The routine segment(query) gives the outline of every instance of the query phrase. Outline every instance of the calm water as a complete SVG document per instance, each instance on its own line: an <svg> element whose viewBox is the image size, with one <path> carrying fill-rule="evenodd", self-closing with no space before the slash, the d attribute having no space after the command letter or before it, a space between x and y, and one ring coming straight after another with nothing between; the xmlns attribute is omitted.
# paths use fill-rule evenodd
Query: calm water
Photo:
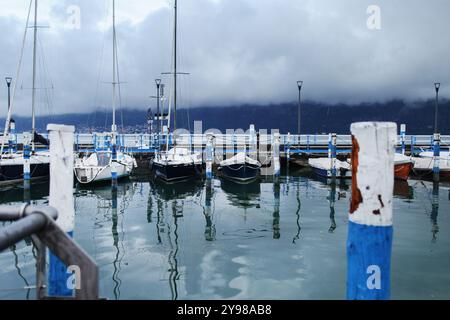
<svg viewBox="0 0 450 320"><path fill-rule="evenodd" d="M292 172L277 181L263 180L259 183L242 186L220 180L213 180L211 184L204 182L175 184L169 187L143 179L120 183L117 194L113 194L110 187L75 190L76 219L75 238L100 266L100 295L109 299L345 299L346 285L346 258L347 216L350 194L348 182L333 189L322 182L298 173ZM392 262L392 299L450 299L450 202L448 185L443 185L433 193L432 183L411 180L407 183L396 183L394 204L395 228ZM23 242L0 255L0 299L34 299L34 290L11 290L35 283L34 255L30 242ZM0 192L0 203L19 203L30 197L33 202L42 204L48 201L48 184L34 184L30 195L25 194L21 188L15 188Z"/></svg>

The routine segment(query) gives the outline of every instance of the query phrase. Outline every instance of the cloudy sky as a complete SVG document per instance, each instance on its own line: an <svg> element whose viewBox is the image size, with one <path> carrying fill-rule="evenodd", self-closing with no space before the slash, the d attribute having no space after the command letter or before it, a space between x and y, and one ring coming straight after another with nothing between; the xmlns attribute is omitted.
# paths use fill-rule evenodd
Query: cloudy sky
<svg viewBox="0 0 450 320"><path fill-rule="evenodd" d="M450 30L450 0L282 0L179 0L179 69L191 75L181 77L180 92L182 106L227 105L242 103L262 104L295 101L297 97L296 79L305 80L303 92L305 99L331 103L345 102L350 103L380 101L393 98L422 99L433 97L433 83L437 80L443 83L442 96L446 95L450 89L450 42L447 37ZM96 107L109 108L111 99L111 18L112 0L39 0L38 22L41 27L38 34L38 114L92 111ZM148 97L155 94L154 79L171 70L173 10L173 0L116 0L117 27L118 39L122 106L146 108L155 102ZM30 0L0 0L0 77L11 76L16 77L16 69ZM31 94L32 28L28 33L14 108L16 114L30 113ZM0 117L6 113L6 85L2 84L0 92ZM379 21L375 12L367 9L374 4L380 9ZM162 77L169 84L167 76Z"/></svg>

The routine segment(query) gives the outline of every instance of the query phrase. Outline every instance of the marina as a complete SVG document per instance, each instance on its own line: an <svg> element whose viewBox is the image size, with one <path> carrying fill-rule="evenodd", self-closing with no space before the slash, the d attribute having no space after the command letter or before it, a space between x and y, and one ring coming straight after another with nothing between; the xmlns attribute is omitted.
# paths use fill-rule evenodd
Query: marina
<svg viewBox="0 0 450 320"><path fill-rule="evenodd" d="M0 141L0 300L420 300L450 300L450 139L447 110L438 109L450 103L444 96L449 91L443 74L424 77L412 87L395 87L404 97L380 83L378 78L397 79L385 71L371 80L362 71L366 62L345 62L339 53L344 42L324 51L336 53L335 65L318 64L312 71L304 72L298 61L314 61L315 51L307 60L302 56L320 37L274 54L289 42L266 47L255 43L278 39L275 28L261 39L260 31L244 36L244 42L236 45L232 40L247 33L245 24L226 37L227 30L210 34L208 27L193 24L219 21L219 12L244 20L269 8L264 17L289 9L262 4L242 13L219 1L201 1L207 15L197 16L193 0L171 0L146 12L148 4L130 6L119 0L106 0L86 17L77 4L66 9L72 15L64 26L59 19L45 37L42 23L53 21L63 8L38 0L26 0L28 11L14 7L15 49L9 48L17 62L15 73L0 59L0 70L8 70L5 116ZM370 56L370 67L377 70L402 52L388 47L387 59ZM335 81L326 75L338 67L339 78L353 63L359 67L350 78ZM353 41L372 39L367 30L352 26ZM62 122L51 118L54 88ZM318 18L312 2L308 8L295 4L299 13ZM201 49L201 38L223 41L229 51L217 44ZM181 313L207 312L209 316L212 308L196 309L185 303ZM97 74L93 75L93 48L100 44ZM59 79L55 87L46 61L55 64ZM192 69L203 79L191 90L189 80ZM122 114L126 108L131 115L137 109L133 125L128 126ZM306 94L310 108L322 109L318 115L302 110ZM191 98L201 112L190 118ZM431 119L410 117L420 109ZM63 41L76 43L68 55ZM46 40L51 40L49 59L44 49ZM71 121L69 111L86 120ZM256 110L265 103L269 106L260 116ZM278 118L266 111L278 109ZM39 123L38 114L50 114ZM67 59L57 59L59 49ZM210 123L220 124L221 129L211 128ZM258 64L255 57L267 54ZM298 101L292 102L292 94L298 94ZM99 111L105 119L94 119ZM350 105L349 113L339 113ZM284 31L291 34L298 26ZM298 53L289 58L290 49ZM72 84L59 90L62 83Z"/></svg>

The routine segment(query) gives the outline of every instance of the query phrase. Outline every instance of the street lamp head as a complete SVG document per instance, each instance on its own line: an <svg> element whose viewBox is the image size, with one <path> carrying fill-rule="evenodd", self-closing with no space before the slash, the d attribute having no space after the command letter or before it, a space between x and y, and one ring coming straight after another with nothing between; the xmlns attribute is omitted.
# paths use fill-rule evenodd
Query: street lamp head
<svg viewBox="0 0 450 320"><path fill-rule="evenodd" d="M9 87L12 81L12 78L10 77L6 77L5 79L8 87Z"/></svg>
<svg viewBox="0 0 450 320"><path fill-rule="evenodd" d="M161 83L162 80L160 79L155 79L156 85L159 87Z"/></svg>
<svg viewBox="0 0 450 320"><path fill-rule="evenodd" d="M436 92L438 92L440 87L440 83L437 82L433 85L435 85Z"/></svg>
<svg viewBox="0 0 450 320"><path fill-rule="evenodd" d="M302 89L303 81L297 81L297 84L300 91L301 87Z"/></svg>

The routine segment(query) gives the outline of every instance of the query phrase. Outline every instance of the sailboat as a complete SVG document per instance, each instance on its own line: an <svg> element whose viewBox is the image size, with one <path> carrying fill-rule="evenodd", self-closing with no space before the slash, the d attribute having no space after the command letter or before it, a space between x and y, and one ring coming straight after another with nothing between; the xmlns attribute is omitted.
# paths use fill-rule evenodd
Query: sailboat
<svg viewBox="0 0 450 320"><path fill-rule="evenodd" d="M117 47L115 23L115 0L113 0L113 80L112 84L113 88L112 93L112 117L111 148L104 150L99 150L86 157L75 159L74 172L79 184L88 184L110 180L117 178L118 179L128 177L135 166L137 166L136 161L133 157L116 149L117 128L116 121L116 98L117 72L116 70L118 62L117 55Z"/></svg>
<svg viewBox="0 0 450 320"><path fill-rule="evenodd" d="M151 165L156 177L167 182L173 182L201 176L202 170L202 155L199 153L192 153L189 149L178 147L176 145L176 141L174 141L174 148L168 150L169 144L168 139L169 133L166 139L166 151L157 154ZM174 69L171 73L173 76L173 90L174 112L174 131L176 130L177 94L177 75L181 73L177 73L177 0L175 0L174 9L174 44L173 65ZM169 106L169 120L171 110ZM170 119L168 129L170 130Z"/></svg>
<svg viewBox="0 0 450 320"><path fill-rule="evenodd" d="M41 152L36 152L36 142L43 142L48 143L42 136L37 133L35 117L36 96L37 38L37 32L38 28L37 24L38 0L34 0L34 23L33 27L34 32L33 51L32 74L32 126L31 137L27 137L24 142L24 152L19 152L3 153L5 144L9 137L9 130L12 119L12 109L18 81L14 81L12 99L9 106L0 150L0 185L11 184L21 182L28 179L33 180L41 178L45 178L49 176L50 157L49 152L45 151ZM24 49L32 6L33 2L30 2L26 24L26 26L23 37L21 52L17 68L16 79L19 77L24 53ZM29 165L29 171L23 169ZM26 171L29 172L29 177L26 176ZM28 149L31 142L31 151Z"/></svg>

